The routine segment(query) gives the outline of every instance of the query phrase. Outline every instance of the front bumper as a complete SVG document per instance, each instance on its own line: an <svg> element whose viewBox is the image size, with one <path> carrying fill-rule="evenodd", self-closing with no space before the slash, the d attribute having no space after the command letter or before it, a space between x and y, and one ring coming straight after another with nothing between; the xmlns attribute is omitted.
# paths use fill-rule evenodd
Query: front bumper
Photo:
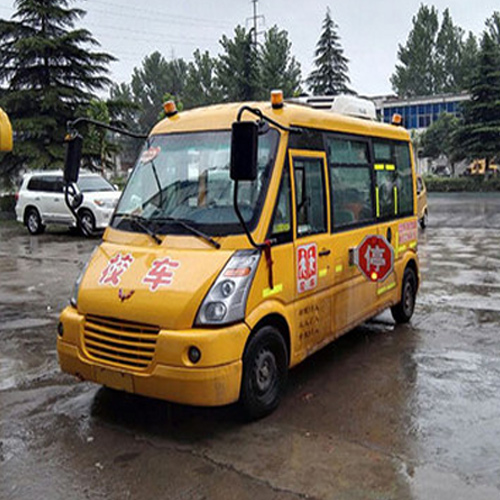
<svg viewBox="0 0 500 500"><path fill-rule="evenodd" d="M85 318L72 307L67 307L61 315L63 335L58 337L57 346L60 366L63 371L76 376L82 380L92 381L115 389L183 404L206 406L219 406L233 403L239 399L242 371L242 355L250 331L244 323L217 330L207 330L193 329L184 332L160 330L154 356L150 365L145 370L136 370L113 365L92 357L86 350L84 344L84 328ZM196 345L202 353L201 361L194 367L185 354L191 345Z"/></svg>

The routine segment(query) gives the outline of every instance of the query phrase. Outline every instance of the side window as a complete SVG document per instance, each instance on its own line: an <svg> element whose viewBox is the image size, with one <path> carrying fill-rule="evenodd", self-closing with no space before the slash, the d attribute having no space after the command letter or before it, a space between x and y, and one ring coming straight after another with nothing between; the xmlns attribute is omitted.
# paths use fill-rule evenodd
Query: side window
<svg viewBox="0 0 500 500"><path fill-rule="evenodd" d="M410 154L409 144L405 143L397 143L395 146L395 159L397 176L398 200L399 205L398 210L398 215L411 215L413 212L413 183Z"/></svg>
<svg viewBox="0 0 500 500"><path fill-rule="evenodd" d="M374 166L376 181L376 194L377 216L383 218L395 217L397 214L396 167L393 157L393 149L391 143L374 141L373 145L375 162Z"/></svg>
<svg viewBox="0 0 500 500"><path fill-rule="evenodd" d="M40 191L41 189L40 177L34 176L29 180L27 187L28 190L31 191Z"/></svg>
<svg viewBox="0 0 500 500"><path fill-rule="evenodd" d="M373 219L372 188L371 172L369 167L359 167L339 166L330 169L331 189L333 200L333 214L334 228L338 228L350 225L369 221Z"/></svg>
<svg viewBox="0 0 500 500"><path fill-rule="evenodd" d="M373 145L375 161L374 166L376 177L377 215L381 218L392 218L400 216L409 215L413 213L413 184L409 144L402 142L374 141Z"/></svg>
<svg viewBox="0 0 500 500"><path fill-rule="evenodd" d="M48 176L44 176L40 178L41 182L41 189L39 190L46 192L54 192L55 188L56 178L54 177Z"/></svg>
<svg viewBox="0 0 500 500"><path fill-rule="evenodd" d="M327 135L326 140L330 169L330 179L331 187L333 228L341 228L369 221L374 218L373 210L371 165L369 165L368 142L360 140L335 138Z"/></svg>
<svg viewBox="0 0 500 500"><path fill-rule="evenodd" d="M290 177L288 167L285 166L283 173L276 206L275 207L270 230L270 239L271 239L278 243L282 243L292 241L292 227L291 204L291 198Z"/></svg>
<svg viewBox="0 0 500 500"><path fill-rule="evenodd" d="M64 183L62 178L58 177L55 181L53 189L54 192L59 193L63 193L64 191Z"/></svg>
<svg viewBox="0 0 500 500"><path fill-rule="evenodd" d="M294 158L293 162L296 191L297 237L326 232L327 228L325 185L323 166L323 160L320 158Z"/></svg>

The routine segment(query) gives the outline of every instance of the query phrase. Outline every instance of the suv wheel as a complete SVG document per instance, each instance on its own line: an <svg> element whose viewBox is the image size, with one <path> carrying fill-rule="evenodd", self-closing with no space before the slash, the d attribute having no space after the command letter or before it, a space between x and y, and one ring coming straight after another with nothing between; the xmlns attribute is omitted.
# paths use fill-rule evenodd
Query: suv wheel
<svg viewBox="0 0 500 500"><path fill-rule="evenodd" d="M26 211L25 218L25 224L30 234L35 235L43 233L45 227L42 223L40 215L36 208L30 208Z"/></svg>
<svg viewBox="0 0 500 500"><path fill-rule="evenodd" d="M83 210L81 210L79 214L81 227L82 225L85 230L86 234L84 235L88 236L92 235L95 229L95 217L91 211L86 209Z"/></svg>

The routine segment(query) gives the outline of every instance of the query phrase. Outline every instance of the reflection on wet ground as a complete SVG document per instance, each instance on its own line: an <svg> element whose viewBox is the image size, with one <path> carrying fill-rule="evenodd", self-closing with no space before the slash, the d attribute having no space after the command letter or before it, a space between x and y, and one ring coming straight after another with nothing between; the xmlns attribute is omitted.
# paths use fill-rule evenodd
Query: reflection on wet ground
<svg viewBox="0 0 500 500"><path fill-rule="evenodd" d="M419 247L423 280L416 313L410 325L395 326L387 312L328 346L291 372L289 390L279 410L265 420L247 424L235 408L190 408L108 390L88 383L78 383L58 370L55 348L57 316L66 303L75 278L98 240L85 240L73 234L50 232L34 239L11 222L0 226L0 499L63 498L125 498L231 498L440 499L500 499L500 402L497 396L500 383L500 196L447 196L430 197L430 228L420 234Z"/></svg>

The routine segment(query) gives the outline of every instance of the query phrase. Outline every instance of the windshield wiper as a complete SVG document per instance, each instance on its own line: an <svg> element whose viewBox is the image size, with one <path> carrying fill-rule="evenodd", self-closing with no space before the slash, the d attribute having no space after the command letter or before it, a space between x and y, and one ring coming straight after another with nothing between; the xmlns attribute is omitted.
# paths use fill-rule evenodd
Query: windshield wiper
<svg viewBox="0 0 500 500"><path fill-rule="evenodd" d="M205 233L192 226L183 220L172 217L166 216L164 217L153 217L151 220L162 222L172 222L177 224L188 230L188 231L197 236L200 237L209 243L217 249L218 249L222 246L211 237Z"/></svg>
<svg viewBox="0 0 500 500"><path fill-rule="evenodd" d="M128 213L117 213L114 217L120 217L129 220L146 233L159 245L161 245L162 241L154 231L144 223L146 222L150 222L150 219L148 219L139 215L132 214Z"/></svg>

